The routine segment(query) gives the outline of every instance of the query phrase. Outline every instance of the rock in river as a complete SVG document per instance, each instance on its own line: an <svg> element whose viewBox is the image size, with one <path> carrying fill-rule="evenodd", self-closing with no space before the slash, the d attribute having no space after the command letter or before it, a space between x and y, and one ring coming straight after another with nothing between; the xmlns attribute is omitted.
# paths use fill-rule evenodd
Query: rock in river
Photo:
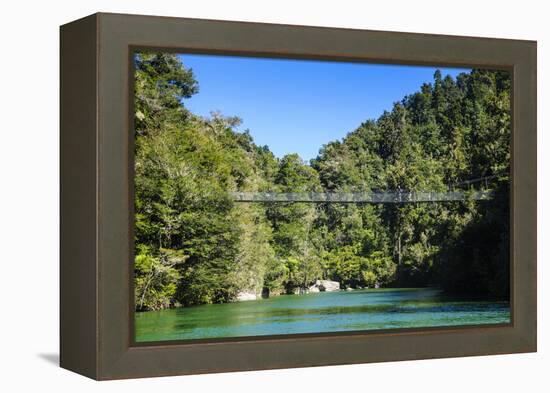
<svg viewBox="0 0 550 393"><path fill-rule="evenodd" d="M308 288L308 293L315 293L320 292L320 290L318 286L314 285Z"/></svg>
<svg viewBox="0 0 550 393"><path fill-rule="evenodd" d="M327 292L338 291L340 290L340 286L339 282L327 280L317 280L315 284L316 288L317 286L321 292Z"/></svg>
<svg viewBox="0 0 550 393"><path fill-rule="evenodd" d="M257 299L257 295L253 292L249 291L242 291L238 293L237 292L236 301L242 301L255 300Z"/></svg>

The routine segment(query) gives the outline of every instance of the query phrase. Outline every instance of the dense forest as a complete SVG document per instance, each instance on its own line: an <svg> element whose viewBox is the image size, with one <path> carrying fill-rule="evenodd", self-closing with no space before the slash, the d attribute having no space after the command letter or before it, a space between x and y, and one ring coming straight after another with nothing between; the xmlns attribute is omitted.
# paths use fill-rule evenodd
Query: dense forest
<svg viewBox="0 0 550 393"><path fill-rule="evenodd" d="M207 120L188 111L184 100L199 92L199 82L177 55L162 53L140 53L135 56L135 298L136 310L156 310L171 307L233 301L243 291L265 296L292 293L321 279L337 280L343 288L433 286L455 294L507 299L509 288L509 238L510 76L507 72L476 69L453 78L436 71L432 83L423 84L416 93L406 96L377 119L367 119L344 138L324 145L316 158L306 163L295 153L277 159L267 146L257 146L249 132L239 132L240 118L213 113ZM493 190L492 199L484 201L391 204L287 203L238 203L231 198L229 191L324 192L371 192L379 190L442 191L472 187L468 180L487 177L491 180L475 185Z"/></svg>

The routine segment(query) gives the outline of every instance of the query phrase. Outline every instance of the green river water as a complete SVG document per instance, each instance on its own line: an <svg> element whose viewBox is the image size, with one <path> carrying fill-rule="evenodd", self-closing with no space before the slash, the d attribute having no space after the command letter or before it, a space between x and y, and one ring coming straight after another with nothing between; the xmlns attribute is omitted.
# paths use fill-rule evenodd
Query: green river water
<svg viewBox="0 0 550 393"><path fill-rule="evenodd" d="M135 318L136 342L231 337L348 331L399 328L491 324L510 322L509 302L499 302L461 299L443 295L438 289L373 289L319 293L303 295L285 295L259 300L222 304L206 305L184 308L136 313Z"/></svg>

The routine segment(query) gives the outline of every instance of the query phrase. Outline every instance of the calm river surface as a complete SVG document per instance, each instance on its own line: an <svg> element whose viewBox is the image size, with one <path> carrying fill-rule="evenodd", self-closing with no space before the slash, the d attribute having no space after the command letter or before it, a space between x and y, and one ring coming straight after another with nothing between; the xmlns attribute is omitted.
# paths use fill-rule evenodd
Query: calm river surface
<svg viewBox="0 0 550 393"><path fill-rule="evenodd" d="M437 289L368 289L364 290L316 293L305 295L286 295L261 300L222 304L208 305L159 311L135 313L136 341L141 342L152 341L266 335L329 332L397 328L509 323L510 319L509 303L459 299L445 296Z"/></svg>

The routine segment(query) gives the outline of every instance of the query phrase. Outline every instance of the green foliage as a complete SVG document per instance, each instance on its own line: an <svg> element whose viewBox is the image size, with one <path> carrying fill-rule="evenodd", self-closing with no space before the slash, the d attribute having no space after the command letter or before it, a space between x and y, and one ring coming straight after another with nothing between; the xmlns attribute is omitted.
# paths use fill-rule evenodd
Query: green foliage
<svg viewBox="0 0 550 393"><path fill-rule="evenodd" d="M508 294L508 174L510 154L510 74L498 71L477 70L459 75L456 80L436 72L433 84L424 84L418 92L406 97L378 119L366 121L340 141L331 142L321 148L318 157L306 164L296 153L277 159L266 146L257 146L248 132L236 131L241 119L213 113L209 119L196 116L185 109L185 99L198 92L199 87L192 71L184 66L177 56L163 53L141 53L135 56L135 212L135 294L137 310L154 310L174 306L233 301L240 291L273 295L307 288L319 279L337 280L345 287L412 286L438 285L450 292L483 294L506 298ZM481 184L494 190L495 197L492 201L394 205L279 203L252 204L234 203L227 192L234 191L317 192L329 191L362 192L387 190L416 191L442 191L467 188L466 180L491 175L489 184Z"/></svg>
<svg viewBox="0 0 550 393"><path fill-rule="evenodd" d="M395 278L396 267L391 257L379 251L373 251L364 261L362 267L362 277L365 285L370 287L378 285L381 286L385 286L391 284Z"/></svg>
<svg viewBox="0 0 550 393"><path fill-rule="evenodd" d="M380 251L373 251L367 256L361 256L360 250L353 246L345 246L334 250L327 254L327 264L330 276L338 281L343 285L349 287L375 287L388 285L393 282L396 268L391 257Z"/></svg>
<svg viewBox="0 0 550 393"><path fill-rule="evenodd" d="M134 57L135 75L135 118L134 118L136 133L140 135L147 132L160 129L170 122L184 121L187 116L187 112L181 103L183 98L188 98L198 92L198 84L194 77L192 70L185 68L177 56L166 53L150 53L140 52Z"/></svg>
<svg viewBox="0 0 550 393"><path fill-rule="evenodd" d="M236 265L234 269L230 274L233 285L240 290L254 293L259 295L262 294L264 287L271 287L275 290L277 286L273 282L268 283L267 273L269 269L274 269L276 261L274 252L270 242L272 238L272 229L266 219L264 209L260 206L252 204L241 204L235 207L235 213L234 217L235 221L241 228L241 233L239 243L239 252L236 258ZM270 272L275 275L270 281L276 280L276 270Z"/></svg>
<svg viewBox="0 0 550 393"><path fill-rule="evenodd" d="M172 303L172 299L176 291L178 281L180 277L178 272L174 266L185 259L185 257L168 252L168 253L161 251L155 257L147 247L142 245L138 247L138 253L136 254L134 267L135 271L135 301L137 309L142 310L157 310L169 307Z"/></svg>

